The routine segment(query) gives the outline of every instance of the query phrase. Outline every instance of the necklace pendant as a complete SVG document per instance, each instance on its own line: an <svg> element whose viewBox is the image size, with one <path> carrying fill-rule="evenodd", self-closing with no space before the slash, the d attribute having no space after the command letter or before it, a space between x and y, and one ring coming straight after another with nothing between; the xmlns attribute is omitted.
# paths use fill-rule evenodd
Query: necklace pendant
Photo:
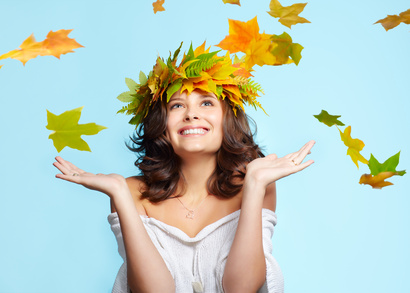
<svg viewBox="0 0 410 293"><path fill-rule="evenodd" d="M195 218L194 217L194 211L193 210L189 210L187 214L186 213L186 218L191 219Z"/></svg>

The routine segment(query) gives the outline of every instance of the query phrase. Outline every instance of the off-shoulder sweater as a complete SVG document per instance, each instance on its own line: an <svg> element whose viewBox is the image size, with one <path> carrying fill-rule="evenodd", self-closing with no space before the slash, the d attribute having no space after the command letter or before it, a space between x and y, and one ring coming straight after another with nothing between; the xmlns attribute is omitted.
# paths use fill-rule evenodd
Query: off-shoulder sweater
<svg viewBox="0 0 410 293"><path fill-rule="evenodd" d="M145 216L140 216L149 236L165 262L175 282L176 293L197 293L201 292L210 293L223 293L222 280L225 266L231 246L233 242L241 210L237 210L202 229L193 239L179 229L164 223L156 219ZM284 293L283 275L279 266L272 254L272 238L277 219L276 213L268 209L262 209L262 225L263 247L266 263L266 281L257 293ZM127 281L127 272L126 257L118 213L111 213L107 217L117 241L119 253L124 261L116 277L112 293L129 293L130 291Z"/></svg>

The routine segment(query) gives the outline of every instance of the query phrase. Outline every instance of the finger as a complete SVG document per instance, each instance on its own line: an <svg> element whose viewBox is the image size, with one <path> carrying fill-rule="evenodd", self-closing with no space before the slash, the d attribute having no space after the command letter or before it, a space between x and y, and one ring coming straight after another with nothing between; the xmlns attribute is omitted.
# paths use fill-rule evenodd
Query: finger
<svg viewBox="0 0 410 293"><path fill-rule="evenodd" d="M56 159L58 163L59 163L72 173L83 173L85 172L70 162L58 156L57 155Z"/></svg>
<svg viewBox="0 0 410 293"><path fill-rule="evenodd" d="M73 170L75 170L79 173L84 173L84 171L73 164L71 162L67 161L66 160L67 165Z"/></svg>
<svg viewBox="0 0 410 293"><path fill-rule="evenodd" d="M274 154L270 154L265 157L269 159L271 160L274 160L278 158L276 154L272 153Z"/></svg>
<svg viewBox="0 0 410 293"><path fill-rule="evenodd" d="M308 161L303 163L296 166L297 167L296 171L297 170L295 173L300 171L306 168L315 162L312 160L308 160Z"/></svg>
<svg viewBox="0 0 410 293"><path fill-rule="evenodd" d="M70 172L65 166L58 162L55 162L52 164L64 174L69 174Z"/></svg>
<svg viewBox="0 0 410 293"><path fill-rule="evenodd" d="M315 141L310 141L304 146L303 146L299 152L297 152L295 157L293 158L292 159L293 162L298 165L302 163L302 162L305 158L310 152L311 149L315 143Z"/></svg>
<svg viewBox="0 0 410 293"><path fill-rule="evenodd" d="M81 176L77 176L62 174L56 174L56 176L54 177L61 179L78 184L81 184Z"/></svg>
<svg viewBox="0 0 410 293"><path fill-rule="evenodd" d="M311 141L308 142L304 145L297 151L289 154L283 157L285 157L291 159L295 159L298 155L306 149Z"/></svg>

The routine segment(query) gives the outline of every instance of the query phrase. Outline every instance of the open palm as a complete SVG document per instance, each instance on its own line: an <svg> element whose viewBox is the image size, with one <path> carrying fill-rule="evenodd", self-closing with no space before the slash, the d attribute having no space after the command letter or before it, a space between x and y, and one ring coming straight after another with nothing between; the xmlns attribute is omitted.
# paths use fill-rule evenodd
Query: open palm
<svg viewBox="0 0 410 293"><path fill-rule="evenodd" d="M82 185L87 188L92 190L96 190L104 193L111 197L114 193L123 188L127 186L125 179L123 176L116 174L95 174L87 172L79 168L70 162L65 160L58 156L54 159L57 161L52 164L61 171L61 174L57 174L56 177L67 181Z"/></svg>

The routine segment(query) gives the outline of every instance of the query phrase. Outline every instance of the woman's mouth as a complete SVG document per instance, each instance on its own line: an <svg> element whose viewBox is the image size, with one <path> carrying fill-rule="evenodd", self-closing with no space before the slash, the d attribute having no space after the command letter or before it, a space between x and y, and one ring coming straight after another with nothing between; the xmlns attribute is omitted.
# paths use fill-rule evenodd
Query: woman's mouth
<svg viewBox="0 0 410 293"><path fill-rule="evenodd" d="M190 129L186 129L180 132L181 135L200 134L204 134L209 131L208 129L200 128L192 128Z"/></svg>

